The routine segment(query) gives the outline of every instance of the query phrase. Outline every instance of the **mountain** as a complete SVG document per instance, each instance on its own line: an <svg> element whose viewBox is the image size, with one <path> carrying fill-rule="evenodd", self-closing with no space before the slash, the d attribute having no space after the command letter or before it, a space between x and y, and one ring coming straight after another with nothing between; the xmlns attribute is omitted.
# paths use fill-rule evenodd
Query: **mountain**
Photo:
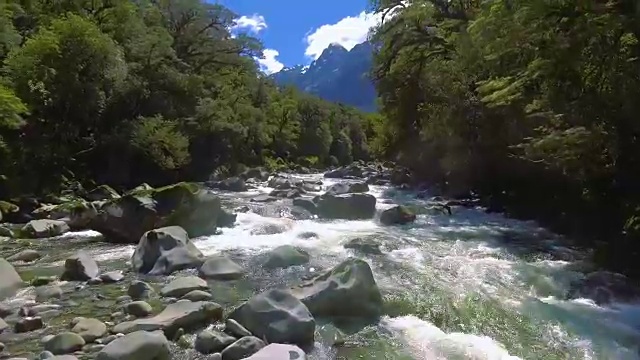
<svg viewBox="0 0 640 360"><path fill-rule="evenodd" d="M305 92L312 94L329 101L342 103L356 107L364 111L371 112L376 110L375 100L376 92L372 82L368 76L372 65L373 47L368 41L356 46L349 51L340 45L333 44L323 51L320 57L308 66L297 66L290 68L286 68L272 75L275 82L281 86L292 85Z"/></svg>

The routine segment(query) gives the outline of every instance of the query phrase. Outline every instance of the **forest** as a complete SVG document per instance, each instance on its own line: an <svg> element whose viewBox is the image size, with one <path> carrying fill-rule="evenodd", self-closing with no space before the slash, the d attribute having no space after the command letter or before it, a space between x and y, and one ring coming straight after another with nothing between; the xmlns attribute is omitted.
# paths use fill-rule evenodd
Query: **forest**
<svg viewBox="0 0 640 360"><path fill-rule="evenodd" d="M640 112L640 4L633 0L527 0L509 1L377 0L371 2L371 10L384 13L383 23L373 30L372 39L378 46L373 72L383 116L387 120L377 146L417 172L420 178L439 185L442 192L451 196L480 196L491 210L504 211L515 217L540 220L543 224L585 240L599 259L619 271L640 275L636 262L640 246L640 122L637 117Z"/></svg>
<svg viewBox="0 0 640 360"><path fill-rule="evenodd" d="M108 184L117 188L130 188L144 182L156 185L185 180L205 180L213 173L237 173L247 166L262 165L272 169L297 164L312 167L344 164L371 157L367 143L379 126L379 118L347 107L322 101L289 88L279 89L258 68L255 59L262 56L262 46L257 39L234 30L236 14L224 7L199 0L149 0L129 1L107 0L7 0L0 4L0 192L0 199L24 193L40 195L58 191L77 182L85 185Z"/></svg>

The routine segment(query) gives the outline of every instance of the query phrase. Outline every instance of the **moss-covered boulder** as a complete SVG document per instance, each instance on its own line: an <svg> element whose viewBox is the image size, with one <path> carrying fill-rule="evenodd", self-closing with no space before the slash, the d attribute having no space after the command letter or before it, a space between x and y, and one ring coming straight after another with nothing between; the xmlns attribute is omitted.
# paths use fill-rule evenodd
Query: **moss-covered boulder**
<svg viewBox="0 0 640 360"><path fill-rule="evenodd" d="M0 222L12 222L11 218L16 216L19 212L19 210L20 210L18 206L12 203L5 201L0 200Z"/></svg>
<svg viewBox="0 0 640 360"><path fill-rule="evenodd" d="M107 240L118 242L137 243L145 232L154 229L172 225L180 226L186 230L190 237L195 237L215 233L221 208L219 198L195 184L184 182L156 189L140 190L109 201L102 206L92 226L93 229L104 234Z"/></svg>
<svg viewBox="0 0 640 360"><path fill-rule="evenodd" d="M74 200L57 205L44 205L34 211L32 214L34 218L41 219L61 220L66 222L71 229L78 230L88 229L93 221L97 216L98 212L96 207L93 203L80 199L74 199Z"/></svg>

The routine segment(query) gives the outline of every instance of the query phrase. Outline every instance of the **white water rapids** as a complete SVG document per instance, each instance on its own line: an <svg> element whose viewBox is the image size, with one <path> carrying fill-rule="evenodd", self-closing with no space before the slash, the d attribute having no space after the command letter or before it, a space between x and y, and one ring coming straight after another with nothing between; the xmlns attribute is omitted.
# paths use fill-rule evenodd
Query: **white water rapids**
<svg viewBox="0 0 640 360"><path fill-rule="evenodd" d="M560 245L559 238L531 223L507 219L498 214L487 214L479 209L455 208L452 216L442 214L420 215L414 224L397 227L381 227L376 220L358 221L295 220L264 217L252 212L238 214L235 228L222 229L222 234L195 239L196 246L206 255L229 251L246 259L285 243L306 248L314 261L303 271L314 272L316 266L327 268L350 256L361 256L371 264L378 283L385 294L394 294L419 301L429 298L429 291L440 290L445 294L426 304L420 313L383 317L375 330L386 334L406 358L418 359L477 360L535 359L639 359L638 350L640 343L640 305L614 303L602 308L589 299L566 299L565 294L570 282L581 277L582 255ZM379 211L397 204L425 205L413 192L372 185L369 193L376 196ZM369 235L382 239L383 260L375 260L345 249L343 245L347 239ZM436 327L433 314L447 313L447 304L439 303L439 298L457 304L456 311L447 321L455 330ZM251 230L263 223L283 224L288 228L284 233L269 235L252 235ZM223 193L224 197L241 204L253 195L268 193L273 189L262 187L246 193ZM129 257L134 250L132 246L94 254L97 260ZM366 359L399 359L400 355L375 348ZM323 189L342 180L322 179L322 174L297 176L303 179L324 181ZM302 239L297 236L304 232L316 233L318 238ZM473 302L474 297L488 302Z"/></svg>

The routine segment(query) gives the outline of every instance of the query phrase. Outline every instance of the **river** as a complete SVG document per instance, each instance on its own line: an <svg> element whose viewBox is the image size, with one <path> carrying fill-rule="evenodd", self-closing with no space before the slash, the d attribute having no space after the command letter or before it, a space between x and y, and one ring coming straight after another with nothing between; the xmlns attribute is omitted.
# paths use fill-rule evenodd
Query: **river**
<svg viewBox="0 0 640 360"><path fill-rule="evenodd" d="M451 216L435 212L419 215L414 224L383 228L375 220L357 221L293 220L259 212L239 213L235 227L222 230L222 234L194 239L197 246L204 254L225 253L244 266L250 274L245 279L234 284L222 283L213 285L214 299L226 305L234 305L258 291L275 286L291 285L330 267L351 256L361 257L369 262L386 301L386 314L378 323L356 328L354 334L345 329L345 346L331 347L331 326L320 326L321 333L310 359L459 359L482 360L531 359L638 359L640 340L640 305L611 303L604 307L589 299L566 299L570 284L583 276L582 270L591 267L585 254L570 247L559 237L530 222L517 221L476 209L455 207ZM304 247L311 255L311 264L268 273L259 266L261 254L284 243ZM397 204L425 206L427 200L418 199L415 192L383 186L371 186L369 193L377 198L377 209L382 210ZM343 247L344 242L355 237L369 237L381 243L383 255L363 255ZM113 263L127 258L133 253L133 246L110 246L96 248L92 253L100 262ZM269 193L272 189L262 186L245 193L220 193L229 208L252 204L248 200L259 194ZM286 229L283 233L268 235L252 235L252 230L266 224L275 224ZM294 175L303 180L323 180L323 189L342 180L322 178L322 174ZM315 232L316 237L300 238L301 233ZM186 352L184 358L195 358Z"/></svg>

